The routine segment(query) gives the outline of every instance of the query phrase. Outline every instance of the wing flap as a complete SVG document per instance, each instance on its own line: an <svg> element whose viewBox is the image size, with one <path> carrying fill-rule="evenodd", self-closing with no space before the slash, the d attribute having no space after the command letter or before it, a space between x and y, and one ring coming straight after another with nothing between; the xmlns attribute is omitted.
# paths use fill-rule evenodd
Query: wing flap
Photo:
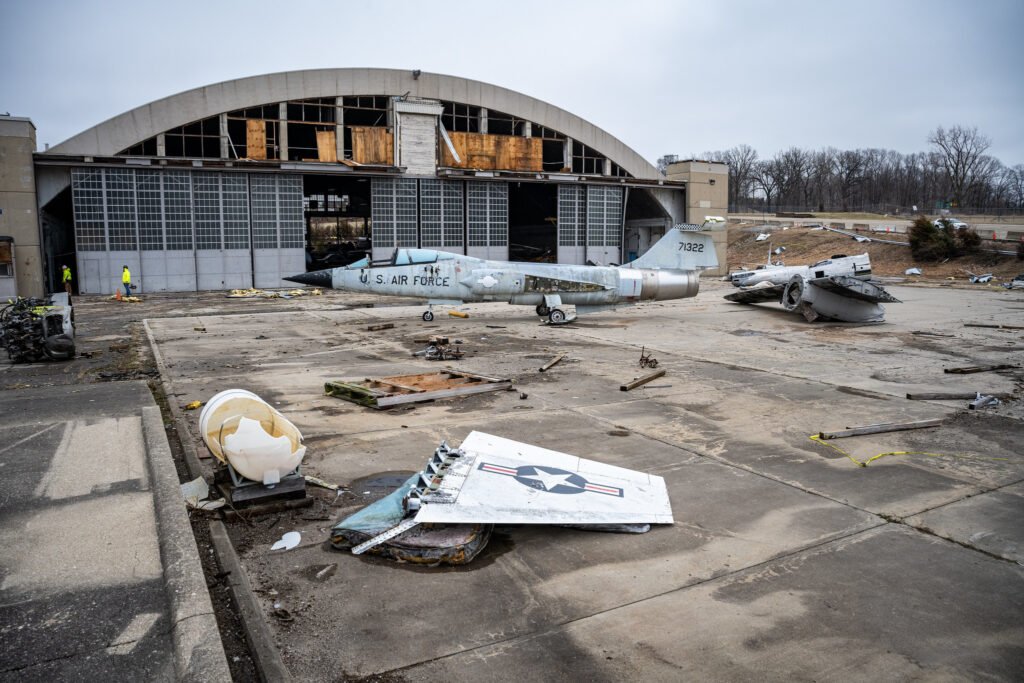
<svg viewBox="0 0 1024 683"><path fill-rule="evenodd" d="M848 276L831 276L824 278L820 278L809 280L810 284L843 297L851 298L874 303L901 303L898 299L893 296L882 287L869 281Z"/></svg>

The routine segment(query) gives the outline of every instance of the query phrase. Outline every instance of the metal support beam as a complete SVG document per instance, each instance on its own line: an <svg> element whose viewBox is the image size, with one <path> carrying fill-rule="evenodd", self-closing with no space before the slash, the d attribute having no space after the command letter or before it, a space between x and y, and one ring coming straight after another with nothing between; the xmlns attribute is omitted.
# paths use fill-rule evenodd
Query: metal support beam
<svg viewBox="0 0 1024 683"><path fill-rule="evenodd" d="M343 97L336 97L336 127L335 131L336 135L336 157L339 162L344 159L344 116Z"/></svg>
<svg viewBox="0 0 1024 683"><path fill-rule="evenodd" d="M229 137L227 113L221 113L219 116L220 153L220 158L225 159L231 159L229 145Z"/></svg>
<svg viewBox="0 0 1024 683"><path fill-rule="evenodd" d="M488 134L488 112L487 108L480 107L479 111L478 128L480 134Z"/></svg>
<svg viewBox="0 0 1024 683"><path fill-rule="evenodd" d="M279 103L278 141L279 153L279 159L283 161L288 160L288 143L287 102Z"/></svg>

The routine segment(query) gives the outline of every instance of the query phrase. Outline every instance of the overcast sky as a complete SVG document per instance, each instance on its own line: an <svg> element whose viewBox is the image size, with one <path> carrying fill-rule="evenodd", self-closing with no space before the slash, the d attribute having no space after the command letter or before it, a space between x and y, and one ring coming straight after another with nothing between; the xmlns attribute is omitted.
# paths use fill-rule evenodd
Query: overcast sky
<svg viewBox="0 0 1024 683"><path fill-rule="evenodd" d="M201 85L269 72L332 67L379 67L415 69L473 78L513 89L562 107L607 130L652 162L670 152L684 157L747 143L766 159L785 147L850 149L872 147L911 152L928 150L927 135L938 126L975 126L993 142L989 152L1009 167L1024 162L1024 0L862 0L772 1L702 0L698 2L610 1L413 2L193 1L60 2L55 0L0 0L0 111L34 119L40 149L141 104Z"/></svg>

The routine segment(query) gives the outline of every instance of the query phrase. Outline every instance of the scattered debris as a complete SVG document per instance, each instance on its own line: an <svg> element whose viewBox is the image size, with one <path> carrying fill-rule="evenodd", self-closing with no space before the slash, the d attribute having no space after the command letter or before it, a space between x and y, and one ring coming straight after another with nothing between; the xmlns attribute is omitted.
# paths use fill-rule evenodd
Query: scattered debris
<svg viewBox="0 0 1024 683"><path fill-rule="evenodd" d="M998 398L992 395L983 395L979 392L974 399L968 403L968 408L972 410L998 406L1002 403Z"/></svg>
<svg viewBox="0 0 1024 683"><path fill-rule="evenodd" d="M666 374L666 370L662 369L634 380L633 381L620 386L620 391L629 391L637 387L647 383Z"/></svg>
<svg viewBox="0 0 1024 683"><path fill-rule="evenodd" d="M978 275L979 274L970 273L968 270L969 278L969 282L974 283L986 283L990 282L993 278L993 274L989 273Z"/></svg>
<svg viewBox="0 0 1024 683"><path fill-rule="evenodd" d="M276 542L271 546L271 550L289 550L298 546L301 541L301 536L300 532L295 531L291 531L286 533Z"/></svg>
<svg viewBox="0 0 1024 683"><path fill-rule="evenodd" d="M276 607L272 610L271 615L280 621L285 622L290 622L294 621L294 616L287 610L281 607Z"/></svg>
<svg viewBox="0 0 1024 683"><path fill-rule="evenodd" d="M759 241L758 242L767 240L770 236L770 234L766 233L760 233L756 236L755 241Z"/></svg>
<svg viewBox="0 0 1024 683"><path fill-rule="evenodd" d="M872 239L868 237L858 235L853 237L854 240L860 243L869 242L873 241L872 240Z"/></svg>
<svg viewBox="0 0 1024 683"><path fill-rule="evenodd" d="M424 471L412 476L393 493L339 522L332 531L331 544L338 549L350 549L354 555L366 552L423 564L467 564L486 546L493 524L536 524L569 525L581 529L638 533L648 530L650 524L673 524L671 509L664 478L601 463L474 431L454 450L444 442L437 448Z"/></svg>
<svg viewBox="0 0 1024 683"><path fill-rule="evenodd" d="M520 400L525 400L528 398L528 394L524 392L520 392L520 397L519 395Z"/></svg>
<svg viewBox="0 0 1024 683"><path fill-rule="evenodd" d="M194 410L199 408L204 405L202 401L195 400L183 406L183 410Z"/></svg>
<svg viewBox="0 0 1024 683"><path fill-rule="evenodd" d="M310 295L315 296L322 295L322 291L318 288L308 289L274 290L266 290L251 288L247 289L233 289L227 294L227 298L285 298L285 299Z"/></svg>
<svg viewBox="0 0 1024 683"><path fill-rule="evenodd" d="M306 451L301 433L289 420L254 393L240 389L228 389L213 396L202 410L198 421L201 435L211 453L226 466L233 486L228 494L233 502L249 502L269 497L292 496L305 496L305 480L297 471Z"/></svg>
<svg viewBox="0 0 1024 683"><path fill-rule="evenodd" d="M337 569L337 563L332 563L325 566L314 574L315 581L325 581L332 576L333 576Z"/></svg>
<svg viewBox="0 0 1024 683"><path fill-rule="evenodd" d="M394 328L394 323L383 323L381 324L370 325L366 327L366 331L380 331Z"/></svg>
<svg viewBox="0 0 1024 683"><path fill-rule="evenodd" d="M555 365L562 361L566 356L568 354L561 353L549 361L539 368L539 372L545 372Z"/></svg>
<svg viewBox="0 0 1024 683"><path fill-rule="evenodd" d="M933 427L939 426L944 423L945 418L933 419L903 423L883 423L851 428L833 432L820 432L817 437L822 440L841 438L869 434L883 433Z"/></svg>
<svg viewBox="0 0 1024 683"><path fill-rule="evenodd" d="M780 255L788 249L784 246L781 246L776 248L771 252L775 255Z"/></svg>
<svg viewBox="0 0 1024 683"><path fill-rule="evenodd" d="M422 350L413 353L414 356L422 356L428 360L460 360L466 353L459 348L463 341L458 339L451 343L448 337L442 336L432 336L427 341L427 346Z"/></svg>
<svg viewBox="0 0 1024 683"><path fill-rule="evenodd" d="M337 484L333 484L312 475L304 475L305 482L327 489L337 491L341 487Z"/></svg>
<svg viewBox="0 0 1024 683"><path fill-rule="evenodd" d="M1024 326L1019 326L1004 324L993 324L971 323L963 323L963 327L985 328L998 329L1006 329L1017 330L1024 329Z"/></svg>
<svg viewBox="0 0 1024 683"><path fill-rule="evenodd" d="M11 363L33 362L44 359L69 360L75 357L73 310L66 293L58 293L45 299L20 297L0 308L0 347L5 348Z"/></svg>
<svg viewBox="0 0 1024 683"><path fill-rule="evenodd" d="M511 380L483 376L449 369L441 372L404 375L373 379L368 377L361 382L334 381L325 383L325 394L341 398L364 406L380 409L406 403L421 402L487 392L511 389Z"/></svg>
<svg viewBox="0 0 1024 683"><path fill-rule="evenodd" d="M1002 286L1007 289L1024 289L1024 274L1019 274L1021 275L1016 276L1010 281L1002 284Z"/></svg>
<svg viewBox="0 0 1024 683"><path fill-rule="evenodd" d="M447 314L451 317L464 318L468 318L470 317L469 313L464 312L455 310L449 310Z"/></svg>
<svg viewBox="0 0 1024 683"><path fill-rule="evenodd" d="M205 479L201 476L193 480L180 485L182 495L187 506L194 509L205 510L215 510L225 506L225 500L221 499L215 500L209 500L210 489Z"/></svg>
<svg viewBox="0 0 1024 683"><path fill-rule="evenodd" d="M642 346L639 362L639 366L642 368L648 368L655 369L658 365L658 361L649 353L645 353L645 346Z"/></svg>
<svg viewBox="0 0 1024 683"><path fill-rule="evenodd" d="M909 400L955 400L974 399L981 395L980 392L949 392L945 393L907 393L905 397ZM989 394L1001 399L1009 398L1011 394Z"/></svg>
<svg viewBox="0 0 1024 683"><path fill-rule="evenodd" d="M1011 369L1015 369L1020 366L1009 364L998 364L1000 365L976 366L970 366L944 369L944 373L951 374L972 374L984 372Z"/></svg>
<svg viewBox="0 0 1024 683"><path fill-rule="evenodd" d="M914 267L905 270L905 275L915 275L919 276L923 274L920 268Z"/></svg>
<svg viewBox="0 0 1024 683"><path fill-rule="evenodd" d="M952 338L957 335L939 333L928 331L912 331L911 334L917 336L930 336L937 337Z"/></svg>
<svg viewBox="0 0 1024 683"><path fill-rule="evenodd" d="M195 331L204 333L207 332L206 328L204 327L194 327L193 330Z"/></svg>

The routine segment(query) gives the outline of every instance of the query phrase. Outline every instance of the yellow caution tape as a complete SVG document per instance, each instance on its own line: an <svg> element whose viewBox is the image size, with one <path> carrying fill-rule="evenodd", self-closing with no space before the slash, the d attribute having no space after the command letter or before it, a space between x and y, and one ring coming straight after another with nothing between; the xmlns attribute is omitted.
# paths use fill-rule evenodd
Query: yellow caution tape
<svg viewBox="0 0 1024 683"><path fill-rule="evenodd" d="M993 461L1009 461L1009 458L990 458L953 454L946 454L927 452L901 451L884 452L873 456L864 461L858 460L844 450L825 440L821 439L819 434L814 434L809 436L810 440L816 443L832 449L846 457L860 467L866 467L872 462L881 458L889 456L914 455L921 455L931 457L945 457Z"/></svg>

